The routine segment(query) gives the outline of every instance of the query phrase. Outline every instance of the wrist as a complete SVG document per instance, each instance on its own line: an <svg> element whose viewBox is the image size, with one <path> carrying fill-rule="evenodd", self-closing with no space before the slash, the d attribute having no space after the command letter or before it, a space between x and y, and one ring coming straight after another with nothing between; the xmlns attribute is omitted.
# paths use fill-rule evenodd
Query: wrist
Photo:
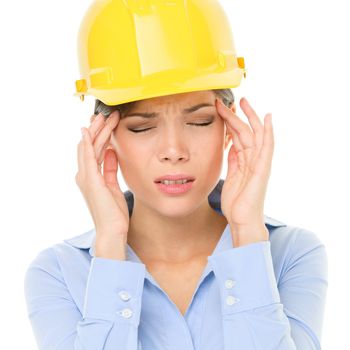
<svg viewBox="0 0 350 350"><path fill-rule="evenodd" d="M96 233L95 248L95 257L100 257L110 259L122 260L126 260L126 254L127 236L122 236L112 235L106 234Z"/></svg>
<svg viewBox="0 0 350 350"><path fill-rule="evenodd" d="M269 241L269 232L265 225L253 226L237 227L230 225L231 233L234 244L234 247L238 247L253 243L265 241Z"/></svg>

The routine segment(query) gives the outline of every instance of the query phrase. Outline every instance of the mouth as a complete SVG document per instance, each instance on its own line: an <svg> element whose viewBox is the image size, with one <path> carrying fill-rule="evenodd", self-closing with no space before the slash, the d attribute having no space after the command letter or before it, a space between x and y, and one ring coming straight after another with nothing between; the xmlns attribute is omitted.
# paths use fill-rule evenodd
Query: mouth
<svg viewBox="0 0 350 350"><path fill-rule="evenodd" d="M186 193L192 189L194 180L196 179L191 178L193 179L184 179L170 180L166 179L160 180L156 180L155 183L159 190L164 193L168 195L182 195Z"/></svg>
<svg viewBox="0 0 350 350"><path fill-rule="evenodd" d="M168 180L167 179L163 180L155 181L155 183L160 183L168 185L178 184L182 184L190 182L194 182L196 180L192 179L188 179L172 180Z"/></svg>
<svg viewBox="0 0 350 350"><path fill-rule="evenodd" d="M195 177L190 175L184 174L168 174L163 176L162 176L155 179L154 181L155 183L172 184L181 184L195 181Z"/></svg>

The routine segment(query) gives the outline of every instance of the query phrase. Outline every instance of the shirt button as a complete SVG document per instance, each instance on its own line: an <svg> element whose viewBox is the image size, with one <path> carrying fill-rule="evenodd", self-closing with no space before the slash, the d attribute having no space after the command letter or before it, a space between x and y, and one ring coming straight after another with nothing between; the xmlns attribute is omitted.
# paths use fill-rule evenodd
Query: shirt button
<svg viewBox="0 0 350 350"><path fill-rule="evenodd" d="M225 282L225 286L227 289L231 289L234 285L235 287L236 281L229 279L228 278Z"/></svg>
<svg viewBox="0 0 350 350"><path fill-rule="evenodd" d="M130 318L131 317L133 313L131 309L127 308L126 308L122 310L121 313L122 317L126 318Z"/></svg>
<svg viewBox="0 0 350 350"><path fill-rule="evenodd" d="M228 296L227 296L226 300L226 304L228 305L232 305L240 301L238 300L240 299L233 297L235 296L230 295Z"/></svg>
<svg viewBox="0 0 350 350"><path fill-rule="evenodd" d="M127 301L131 298L130 294L128 292L124 291L120 291L118 294L122 300Z"/></svg>

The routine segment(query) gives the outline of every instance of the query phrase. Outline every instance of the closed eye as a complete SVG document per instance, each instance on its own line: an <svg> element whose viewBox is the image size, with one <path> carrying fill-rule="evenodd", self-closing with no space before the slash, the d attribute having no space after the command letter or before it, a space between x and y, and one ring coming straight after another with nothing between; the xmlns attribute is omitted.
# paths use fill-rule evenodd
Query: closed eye
<svg viewBox="0 0 350 350"><path fill-rule="evenodd" d="M207 126L213 123L213 121L209 121L211 122L203 123L188 123L189 125L198 126ZM151 129L154 129L152 128L149 128L145 129L128 129L131 131L135 133L145 132Z"/></svg>

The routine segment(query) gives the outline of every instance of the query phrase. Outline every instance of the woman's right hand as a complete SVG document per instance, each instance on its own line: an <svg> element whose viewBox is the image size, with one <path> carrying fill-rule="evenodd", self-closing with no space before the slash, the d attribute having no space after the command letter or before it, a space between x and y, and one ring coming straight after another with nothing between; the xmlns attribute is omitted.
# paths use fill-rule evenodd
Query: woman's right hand
<svg viewBox="0 0 350 350"><path fill-rule="evenodd" d="M106 249L112 252L114 248L110 245L120 244L124 244L124 247L116 247L119 252L121 252L121 248L125 248L129 226L129 215L128 206L124 195L119 186L117 177L118 162L116 152L112 149L107 147L110 143L111 134L118 124L120 116L119 111L115 110L105 121L105 116L101 113L92 121L89 128L82 128L82 139L78 145L78 171L75 177L76 182L82 193L92 216L96 230L95 253L97 248L102 250ZM103 161L103 175L101 172L101 165Z"/></svg>

